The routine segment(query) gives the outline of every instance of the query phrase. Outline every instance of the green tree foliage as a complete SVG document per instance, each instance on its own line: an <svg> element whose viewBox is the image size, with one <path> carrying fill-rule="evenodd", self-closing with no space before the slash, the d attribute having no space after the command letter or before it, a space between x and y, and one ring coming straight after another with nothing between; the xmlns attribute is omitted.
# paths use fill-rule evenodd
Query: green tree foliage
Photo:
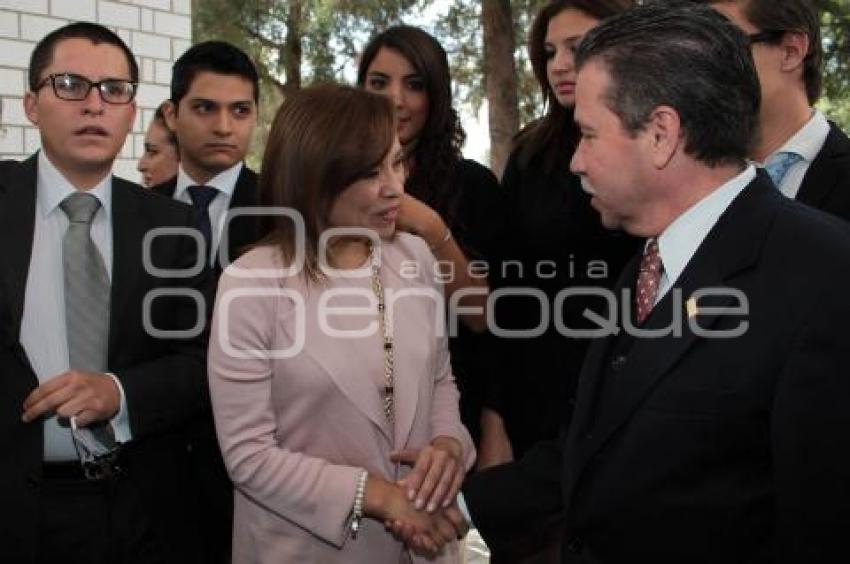
<svg viewBox="0 0 850 564"><path fill-rule="evenodd" d="M333 80L344 81L343 70L353 62L368 37L377 31L402 20L404 16L429 4L427 0L383 0L377 1L345 0L193 0L193 38L195 42L216 39L227 41L242 48L254 60L261 78L261 103L258 128L248 161L256 168L261 160L262 141L266 136L276 110L288 90L299 88L304 84Z"/></svg>
<svg viewBox="0 0 850 564"><path fill-rule="evenodd" d="M449 54L452 67L452 75L458 101L469 105L477 113L485 98L485 92L482 79L483 73L483 46L480 25L480 3L466 0L454 0L446 14L436 22L433 30ZM520 124L525 124L542 114L543 98L538 84L533 75L527 54L527 34L536 13L548 0L513 0L511 4L515 23L514 30L516 49L515 53L518 84L518 98L520 118Z"/></svg>
<svg viewBox="0 0 850 564"><path fill-rule="evenodd" d="M850 130L850 0L819 0L815 2L822 11L822 35L825 54L824 77L824 93L818 105L830 118L840 124L844 130Z"/></svg>
<svg viewBox="0 0 850 564"><path fill-rule="evenodd" d="M262 79L261 95L263 100L257 138L263 138L274 111L288 88L297 88L303 83L328 80L346 80L344 69L351 66L369 36L394 23L413 20L415 16L434 4L433 0L193 0L194 40L222 39L240 46L257 62ZM484 74L484 53L480 14L480 2L469 0L450 0L449 8L428 30L436 35L449 53L457 105L467 105L477 112L486 97ZM824 96L818 106L846 129L850 129L850 0L814 0L822 12L823 38L826 55ZM534 16L547 0L512 0L520 125L526 124L543 113L543 99L539 86L533 76L527 55L527 34Z"/></svg>

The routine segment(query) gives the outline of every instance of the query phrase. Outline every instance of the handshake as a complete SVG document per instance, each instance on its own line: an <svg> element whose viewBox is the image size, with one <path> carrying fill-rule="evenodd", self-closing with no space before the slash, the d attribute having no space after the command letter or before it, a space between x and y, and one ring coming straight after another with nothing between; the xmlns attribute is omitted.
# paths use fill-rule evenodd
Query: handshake
<svg viewBox="0 0 850 564"><path fill-rule="evenodd" d="M366 487L364 514L382 521L389 531L416 552L425 555L436 555L447 543L464 537L469 527L466 519L457 506L456 498L465 474L462 447L456 439L445 437L438 437L428 446L418 451L401 451L393 454L391 459L396 462L414 465L412 472L397 484L370 475Z"/></svg>

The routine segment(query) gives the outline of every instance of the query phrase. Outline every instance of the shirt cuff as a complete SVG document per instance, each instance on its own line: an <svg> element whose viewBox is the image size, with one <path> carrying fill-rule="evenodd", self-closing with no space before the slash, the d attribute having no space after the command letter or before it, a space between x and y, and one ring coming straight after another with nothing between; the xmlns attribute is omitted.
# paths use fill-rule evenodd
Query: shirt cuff
<svg viewBox="0 0 850 564"><path fill-rule="evenodd" d="M456 501L457 501L458 508L465 519L470 529L476 528L473 522L469 511L464 498L462 492L458 492Z"/></svg>
<svg viewBox="0 0 850 564"><path fill-rule="evenodd" d="M120 381L113 373L105 373L113 379L120 393L120 405L118 413L109 421L112 428L115 438L118 443L125 443L130 441L132 437L130 427L125 394Z"/></svg>

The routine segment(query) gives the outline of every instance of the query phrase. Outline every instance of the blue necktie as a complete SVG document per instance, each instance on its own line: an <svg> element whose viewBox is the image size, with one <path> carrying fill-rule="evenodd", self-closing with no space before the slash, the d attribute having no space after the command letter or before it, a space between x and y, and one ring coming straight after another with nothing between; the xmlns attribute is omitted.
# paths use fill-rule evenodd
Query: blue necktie
<svg viewBox="0 0 850 564"><path fill-rule="evenodd" d="M790 168L795 164L804 158L797 153L793 152L782 151L769 157L764 168L772 180L775 186L779 188L785 176Z"/></svg>
<svg viewBox="0 0 850 564"><path fill-rule="evenodd" d="M209 207L213 199L217 196L218 192L216 188L204 186L190 186L188 189L193 205L196 211L196 226L203 236L206 244L206 256L210 257L212 246L212 230L211 221L209 213Z"/></svg>

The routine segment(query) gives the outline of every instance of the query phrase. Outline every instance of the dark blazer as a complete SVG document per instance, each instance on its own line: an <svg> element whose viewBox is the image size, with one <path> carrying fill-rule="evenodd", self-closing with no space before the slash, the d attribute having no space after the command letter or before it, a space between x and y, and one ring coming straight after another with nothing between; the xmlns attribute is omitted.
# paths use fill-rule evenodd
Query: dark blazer
<svg viewBox="0 0 850 564"><path fill-rule="evenodd" d="M182 425L209 405L209 397L205 374L205 334L189 339L160 339L148 334L143 325L143 299L151 291L162 287L201 291L209 300L209 270L189 278L173 279L156 277L144 270L142 241L147 231L157 227L186 227L194 224L191 207L160 198L131 183L114 177L112 191L113 258L108 369L120 379L124 388L133 440L125 446L120 461L128 479L133 480L156 517L155 531L171 562L197 562L196 527L186 511L185 494L190 486L185 479L187 460ZM0 453L0 496L6 509L0 515L0 543L5 561L20 563L32 562L36 545L37 515L42 469L43 431L41 424L21 422L23 400L39 383L19 339L33 239L36 208L37 160L34 156L23 162L0 161L0 224L5 228L0 243L0 252L4 258L0 271ZM150 304L152 326L166 330L189 329L195 325L199 312L192 300L159 298ZM155 238L151 248L152 263L162 269L188 269L195 261L194 243L190 238Z"/></svg>
<svg viewBox="0 0 850 564"><path fill-rule="evenodd" d="M205 410L187 428L187 446L191 463L191 472L200 487L199 495L195 502L197 513L196 520L207 534L203 537L204 562L209 564L230 562L233 503L233 489L220 452L211 411ZM227 236L230 261L235 261L247 245L254 243L260 238L258 216L246 216L234 219L230 224ZM244 165L235 185L229 208L250 207L259 205L257 174ZM173 199L176 187L176 177L151 189L157 193ZM217 260L213 269L215 287L223 270L221 262Z"/></svg>
<svg viewBox="0 0 850 564"><path fill-rule="evenodd" d="M239 256L246 246L255 242L259 239L259 230L256 218L249 217L233 219L228 234L228 243L229 257L232 262ZM237 179L231 199L229 209L244 207L251 207L259 205L259 198L257 182L259 175L244 165ZM155 192L172 199L176 188L176 176L170 180L151 188ZM218 260L214 268L217 275L221 274L222 269Z"/></svg>
<svg viewBox="0 0 850 564"><path fill-rule="evenodd" d="M708 308L735 305L731 297L702 297L694 319L699 327L713 331L734 329L745 321L749 329L741 336L723 339L699 337L687 321L686 306L675 303L672 290L654 307L645 328L662 328L678 312L685 320L681 337L643 338L620 336L597 340L591 345L579 382L575 411L567 436L532 449L522 461L469 477L464 487L464 497L484 538L495 542L519 533L543 519L561 514L565 520L563 563L812 563L846 561L850 498L850 386L846 357L850 339L846 326L850 313L850 229L845 223L781 196L760 173L719 219L674 286L686 302L699 288L722 287L738 289L749 299L748 315L722 315ZM618 283L618 292L635 286L638 260L629 265Z"/></svg>
<svg viewBox="0 0 850 564"><path fill-rule="evenodd" d="M850 139L835 123L830 123L830 131L822 148L806 172L797 195L797 200L845 219L850 219Z"/></svg>

